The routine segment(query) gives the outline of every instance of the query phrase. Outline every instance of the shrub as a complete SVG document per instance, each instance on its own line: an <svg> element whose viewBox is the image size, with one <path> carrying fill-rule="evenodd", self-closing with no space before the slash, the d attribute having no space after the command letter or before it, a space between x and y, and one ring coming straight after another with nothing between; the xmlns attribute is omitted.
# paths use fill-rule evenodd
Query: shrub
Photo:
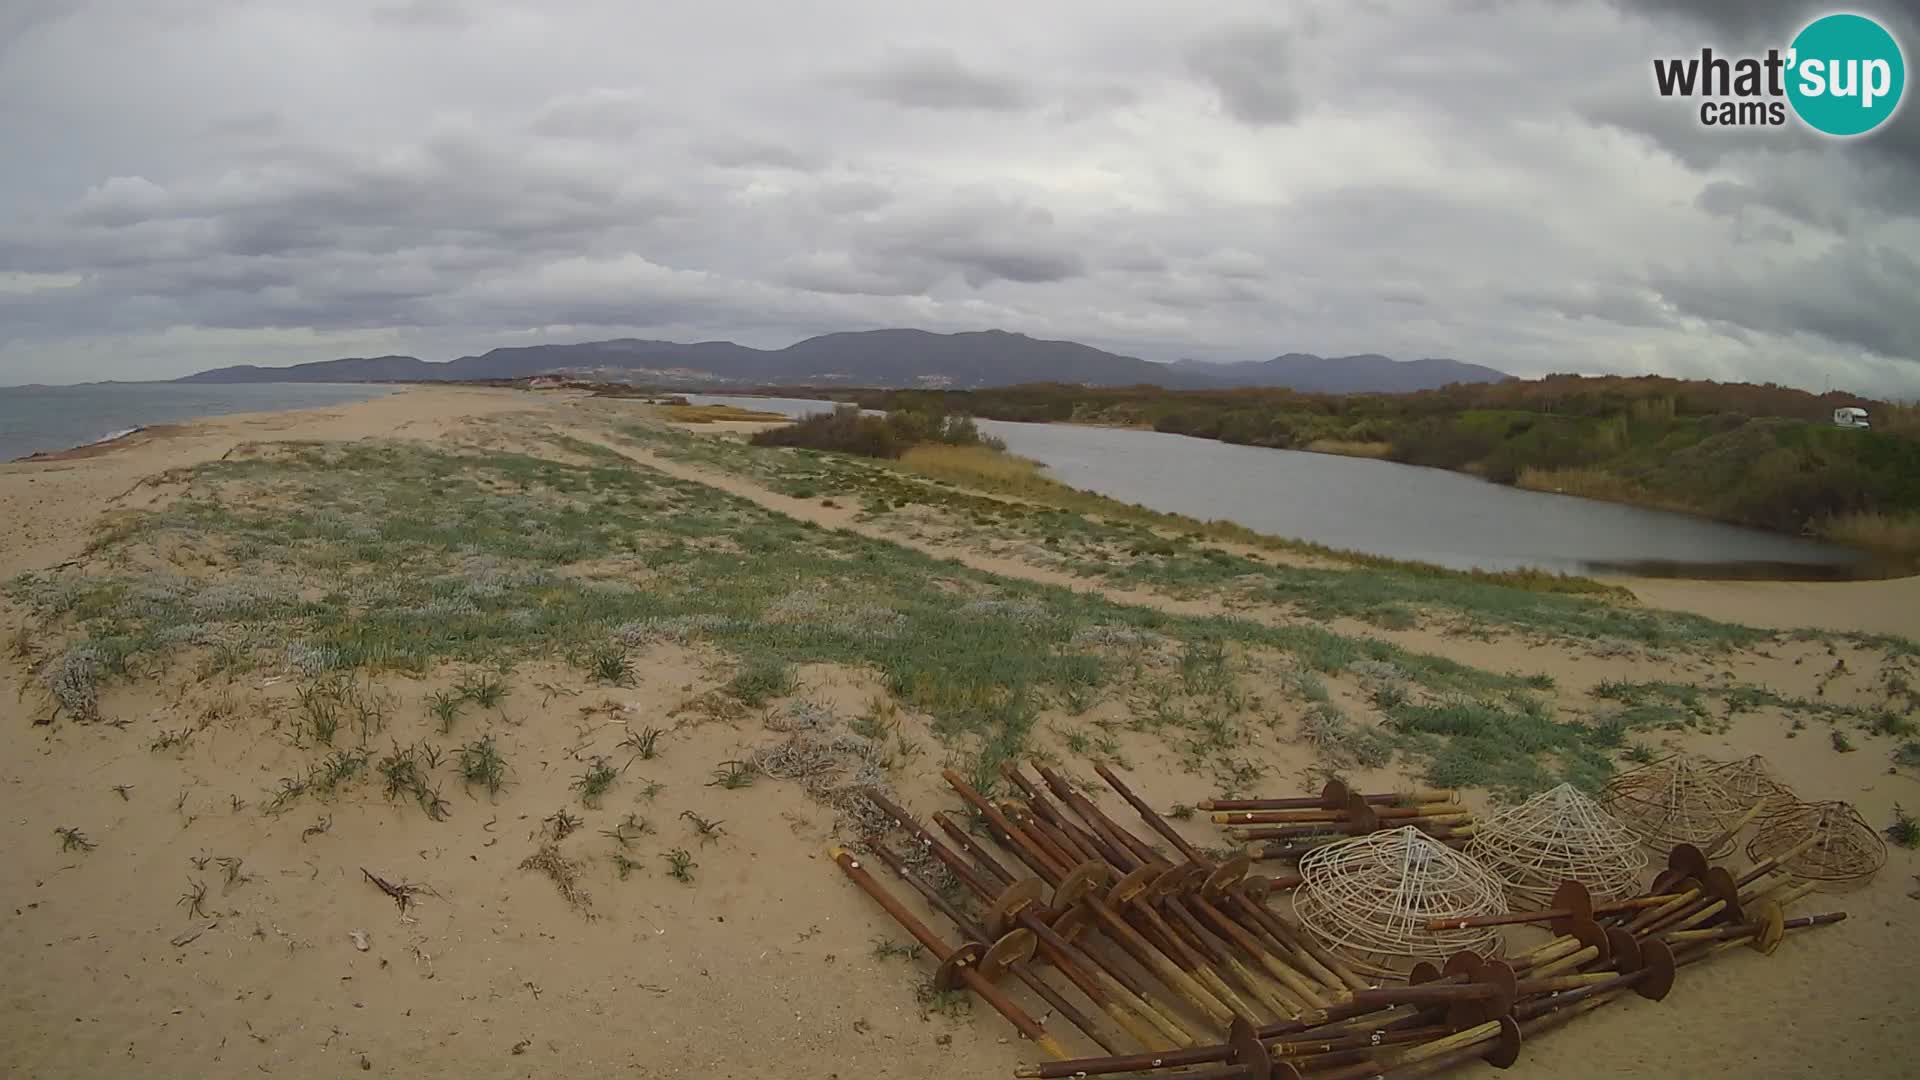
<svg viewBox="0 0 1920 1080"><path fill-rule="evenodd" d="M984 445L997 449L1005 448L1000 440L982 436L971 416L954 415L927 408L899 408L883 417L865 414L856 406L842 405L830 413L813 413L791 424L754 434L750 440L754 445L797 447L840 452L878 458L898 458L909 449L924 442L952 445Z"/></svg>

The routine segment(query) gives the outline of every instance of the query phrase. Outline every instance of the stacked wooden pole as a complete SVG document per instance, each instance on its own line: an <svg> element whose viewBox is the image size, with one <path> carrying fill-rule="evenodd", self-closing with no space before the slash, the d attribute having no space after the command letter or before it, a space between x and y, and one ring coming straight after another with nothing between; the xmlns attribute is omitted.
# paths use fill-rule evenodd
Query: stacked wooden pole
<svg viewBox="0 0 1920 1080"><path fill-rule="evenodd" d="M1329 780L1319 796L1202 800L1197 808L1211 812L1213 822L1226 827L1230 837L1247 845L1247 855L1257 861L1296 861L1319 846L1383 830L1414 826L1448 846L1461 847L1475 834L1472 816L1458 801L1458 792L1443 790L1417 790L1394 793L1365 794L1352 792L1339 780Z"/></svg>
<svg viewBox="0 0 1920 1080"><path fill-rule="evenodd" d="M1237 1013L1226 1037L1177 1049L1023 1066L1017 1076L1048 1078L1116 1074L1181 1076L1184 1080L1249 1080L1306 1075L1315 1080L1356 1080L1380 1077L1409 1080L1480 1059L1504 1067L1517 1059L1523 1041L1630 995L1661 1001L1673 985L1676 971L1743 944L1768 954L1792 931L1840 922L1844 912L1787 918L1782 909L1811 890L1783 870L1797 852L1787 851L1738 873L1712 864L1696 846L1678 845L1646 894L1599 904L1576 882L1556 891L1552 908L1494 917L1490 924L1542 923L1555 935L1550 941L1494 961L1463 952L1439 968L1422 963L1405 984L1366 985L1343 980L1339 994L1328 983L1321 1003L1264 1024ZM1101 775L1201 874L1210 863L1104 768ZM1079 795L1069 790L1058 793L1066 807L1080 813ZM1089 811L1107 827L1113 824L1094 808Z"/></svg>

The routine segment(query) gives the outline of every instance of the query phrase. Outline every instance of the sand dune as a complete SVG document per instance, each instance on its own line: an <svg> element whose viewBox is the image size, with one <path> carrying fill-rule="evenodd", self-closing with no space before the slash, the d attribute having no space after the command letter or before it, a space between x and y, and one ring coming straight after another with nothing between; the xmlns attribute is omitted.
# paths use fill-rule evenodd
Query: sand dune
<svg viewBox="0 0 1920 1080"><path fill-rule="evenodd" d="M877 672L851 663L805 663L789 693L749 708L728 694L739 661L700 637L637 646L633 679L613 686L557 655L521 662L497 706L466 702L446 733L426 703L474 673L460 662L377 677L364 692L387 702L362 775L329 800L310 792L273 807L279 781L325 761L328 749L302 736L304 677L281 660L210 675L203 649L107 684L97 724L47 716L37 669L56 648L16 600L0 601L0 625L22 650L0 664L0 795L10 852L0 876L1 1033L7 1076L752 1076L1004 1077L1034 1052L984 1007L953 1018L914 995L930 964L877 957L875 940L905 938L825 861L836 814L796 784L764 778L738 791L713 784L715 767L779 742L786 704L803 699L851 722L891 696ZM934 555L924 589L960 591L993 577L1069 588L1178 617L1230 613L1268 626L1300 621L1283 606L1228 608L1145 581L1122 591L1028 558L1017 545L971 548L909 516L866 516L852 499L782 494L757 477L668 458L621 439L619 425L645 407L555 394L433 387L325 410L225 417L135 437L110 452L0 467L0 578L62 566L133 569L204 581L231 574L235 554L212 543L87 550L102 523L209 491L186 471L260 443L367 441L542 452L669 477L743 498L748 506ZM1914 853L1897 850L1870 887L1812 897L1802 910L1847 909L1849 922L1790 942L1770 959L1747 953L1684 975L1668 1002L1615 1004L1529 1047L1513 1076L1910 1076L1899 1023L1920 1001L1903 961L1919 947ZM1357 622L1333 627L1483 669L1552 675L1555 713L1577 718L1604 681L1742 682L1821 702L1876 705L1908 662L1861 643L1783 639L1723 653L1601 649L1499 633L1461 635L1429 624L1388 631ZM1912 770L1890 770L1883 738L1846 753L1764 707L1666 741L1724 759L1760 752L1807 798L1849 799L1876 825L1920 799ZM1920 582L1854 584L1630 582L1642 602L1755 626L1914 635ZM1163 806L1214 793L1163 736L1128 726L1129 702L1114 694L1076 715L1049 704L1033 730L1036 747L1077 763L1070 734L1107 731L1140 792ZM1238 658L1254 758L1269 789L1297 790L1317 757L1292 731L1303 709L1277 659L1250 649ZM888 773L903 799L920 813L953 805L935 775L947 753L930 714L899 708L897 737L922 755ZM372 771L381 757L423 743L450 755L432 770L448 820L438 821L405 790L389 799ZM489 732L512 773L498 794L461 783L452 754ZM525 860L541 851L561 810L584 823L556 848L578 864L576 903ZM701 583L647 576L643 560L570 569L623 575L632 589L698 588ZM603 799L587 806L576 784L597 756L622 767ZM1325 678L1331 697L1359 716L1371 709L1360 677L1336 671ZM1352 775L1367 786L1410 783L1404 763ZM426 889L403 911L367 875ZM628 735L661 728L659 756L640 760ZM694 861L689 885L666 875L674 848ZM60 827L80 828L93 849L62 848ZM612 838L629 812L652 831ZM1220 842L1206 824L1181 826L1196 842ZM1178 683L1177 663L1143 675ZM694 818L722 823L703 839ZM351 719L334 749L351 749Z"/></svg>

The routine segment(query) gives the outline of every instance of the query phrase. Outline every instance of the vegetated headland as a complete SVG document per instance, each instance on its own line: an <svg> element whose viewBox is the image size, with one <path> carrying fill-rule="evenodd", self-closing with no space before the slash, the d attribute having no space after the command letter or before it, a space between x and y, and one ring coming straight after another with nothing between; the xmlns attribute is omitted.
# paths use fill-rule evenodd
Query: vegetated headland
<svg viewBox="0 0 1920 1080"><path fill-rule="evenodd" d="M1864 403L1850 394L1817 395L1774 385L1726 384L1655 377L1589 377L1558 375L1539 380L1460 385L1408 394L1309 395L1285 390L1170 391L1156 387L1102 388L1049 383L970 391L850 391L832 395L877 409L925 408L989 419L1130 426L1255 446L1366 456L1471 473L1497 483L1685 512L1752 527L1811 535L1904 558L1920 557L1920 406L1867 402L1872 429L1838 428L1831 423L1834 408Z"/></svg>

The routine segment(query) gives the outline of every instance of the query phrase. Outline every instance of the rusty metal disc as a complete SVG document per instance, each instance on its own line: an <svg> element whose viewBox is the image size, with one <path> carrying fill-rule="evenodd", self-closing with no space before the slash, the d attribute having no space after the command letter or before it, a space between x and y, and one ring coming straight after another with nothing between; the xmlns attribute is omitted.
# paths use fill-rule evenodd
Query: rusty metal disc
<svg viewBox="0 0 1920 1080"><path fill-rule="evenodd" d="M938 967L934 980L936 987L943 990L953 990L965 986L965 981L961 973L965 969L975 967L986 952L986 946L978 942L968 942L955 949Z"/></svg>
<svg viewBox="0 0 1920 1080"><path fill-rule="evenodd" d="M1329 809L1338 809L1347 806L1351 795L1350 789L1340 779L1329 779L1324 786L1321 794L1322 808Z"/></svg>
<svg viewBox="0 0 1920 1080"><path fill-rule="evenodd" d="M1035 876L1011 883L992 903L988 928L997 934L1005 934L1017 924L1019 913L1037 905L1044 894L1044 883Z"/></svg>
<svg viewBox="0 0 1920 1080"><path fill-rule="evenodd" d="M1151 865L1140 867L1126 875L1110 889L1107 895L1107 902L1115 907L1119 907L1140 896L1161 873Z"/></svg>
<svg viewBox="0 0 1920 1080"><path fill-rule="evenodd" d="M1641 944L1642 969L1649 973L1635 985L1634 990L1641 997L1656 1001L1663 1000L1671 990L1675 975L1675 959L1671 948L1661 941L1648 941Z"/></svg>
<svg viewBox="0 0 1920 1080"><path fill-rule="evenodd" d="M1738 882L1725 867L1711 867L1702 879L1705 895L1724 902L1724 906L1711 923L1738 924L1746 921L1740 902Z"/></svg>
<svg viewBox="0 0 1920 1080"><path fill-rule="evenodd" d="M1639 939L1623 927L1607 927L1606 932L1611 951L1611 965L1615 971L1624 973L1638 970L1644 964Z"/></svg>
<svg viewBox="0 0 1920 1080"><path fill-rule="evenodd" d="M1270 1053L1258 1037L1256 1030L1245 1019L1236 1017L1230 1028L1228 1041L1229 1051L1227 1063L1242 1066L1241 1080L1270 1080L1273 1075L1273 1065Z"/></svg>
<svg viewBox="0 0 1920 1080"><path fill-rule="evenodd" d="M1156 875L1144 891L1145 898L1156 903L1171 896L1178 895L1184 890L1194 868L1188 864L1170 868Z"/></svg>
<svg viewBox="0 0 1920 1080"><path fill-rule="evenodd" d="M1753 949L1769 955L1775 951L1785 935L1784 914L1780 906L1772 901L1761 901L1748 915L1756 931L1748 943Z"/></svg>
<svg viewBox="0 0 1920 1080"><path fill-rule="evenodd" d="M1585 919L1572 921L1564 932L1565 936L1572 937L1583 945L1598 950L1594 963L1605 964L1610 960L1612 953L1612 941L1602 927L1590 917Z"/></svg>
<svg viewBox="0 0 1920 1080"><path fill-rule="evenodd" d="M1077 906L1080 901L1109 880L1112 870L1107 864L1098 860L1088 860L1071 869L1055 889L1053 904L1056 910L1066 910Z"/></svg>
<svg viewBox="0 0 1920 1080"><path fill-rule="evenodd" d="M1518 1022L1511 1016L1500 1017L1501 1031L1498 1039L1483 1057L1484 1062L1504 1070L1516 1062L1520 1054L1522 1042L1522 1034Z"/></svg>
<svg viewBox="0 0 1920 1080"><path fill-rule="evenodd" d="M1213 899L1247 878L1252 860L1248 854L1241 852L1220 864L1207 876L1201 886L1201 894L1208 899Z"/></svg>
<svg viewBox="0 0 1920 1080"><path fill-rule="evenodd" d="M1346 809L1348 817L1347 830L1350 835L1364 835L1380 830L1380 820L1374 808L1360 795L1354 794L1349 797Z"/></svg>
<svg viewBox="0 0 1920 1080"><path fill-rule="evenodd" d="M1593 904L1591 894L1586 885L1580 881L1569 879L1562 882L1555 890L1548 905L1549 909L1567 911L1569 915L1557 917L1549 923L1554 933L1564 935L1570 933L1569 928L1575 920L1593 921Z"/></svg>
<svg viewBox="0 0 1920 1080"><path fill-rule="evenodd" d="M1409 985L1418 985L1431 982L1440 977L1440 969L1429 961L1420 961L1414 965L1408 974L1407 979Z"/></svg>
<svg viewBox="0 0 1920 1080"><path fill-rule="evenodd" d="M1517 978L1512 968L1503 961L1483 961L1470 977L1470 983L1494 986L1497 992L1491 997L1459 1002L1449 1007L1446 1021L1457 1029L1462 1029L1509 1015L1517 995Z"/></svg>
<svg viewBox="0 0 1920 1080"><path fill-rule="evenodd" d="M999 938L984 954L977 964L977 968L989 981L996 982L1003 978L1010 967L1031 960L1037 946L1037 939L1031 931L1026 929L1015 929Z"/></svg>
<svg viewBox="0 0 1920 1080"><path fill-rule="evenodd" d="M1695 845L1683 842L1674 845L1670 850L1667 868L1655 880L1651 893L1658 894L1670 891L1681 879L1690 877L1698 878L1705 874L1711 865L1704 852Z"/></svg>
<svg viewBox="0 0 1920 1080"><path fill-rule="evenodd" d="M1448 976L1472 976L1486 963L1486 959L1470 951L1459 951L1448 957L1441 969L1441 974Z"/></svg>
<svg viewBox="0 0 1920 1080"><path fill-rule="evenodd" d="M1241 893L1250 901L1257 904L1264 904L1273 891L1273 880L1263 875L1250 875L1241 882Z"/></svg>
<svg viewBox="0 0 1920 1080"><path fill-rule="evenodd" d="M1052 922L1050 928L1061 937L1071 942L1077 939L1086 929L1089 924L1089 917L1086 913L1086 908L1074 907L1059 913Z"/></svg>

